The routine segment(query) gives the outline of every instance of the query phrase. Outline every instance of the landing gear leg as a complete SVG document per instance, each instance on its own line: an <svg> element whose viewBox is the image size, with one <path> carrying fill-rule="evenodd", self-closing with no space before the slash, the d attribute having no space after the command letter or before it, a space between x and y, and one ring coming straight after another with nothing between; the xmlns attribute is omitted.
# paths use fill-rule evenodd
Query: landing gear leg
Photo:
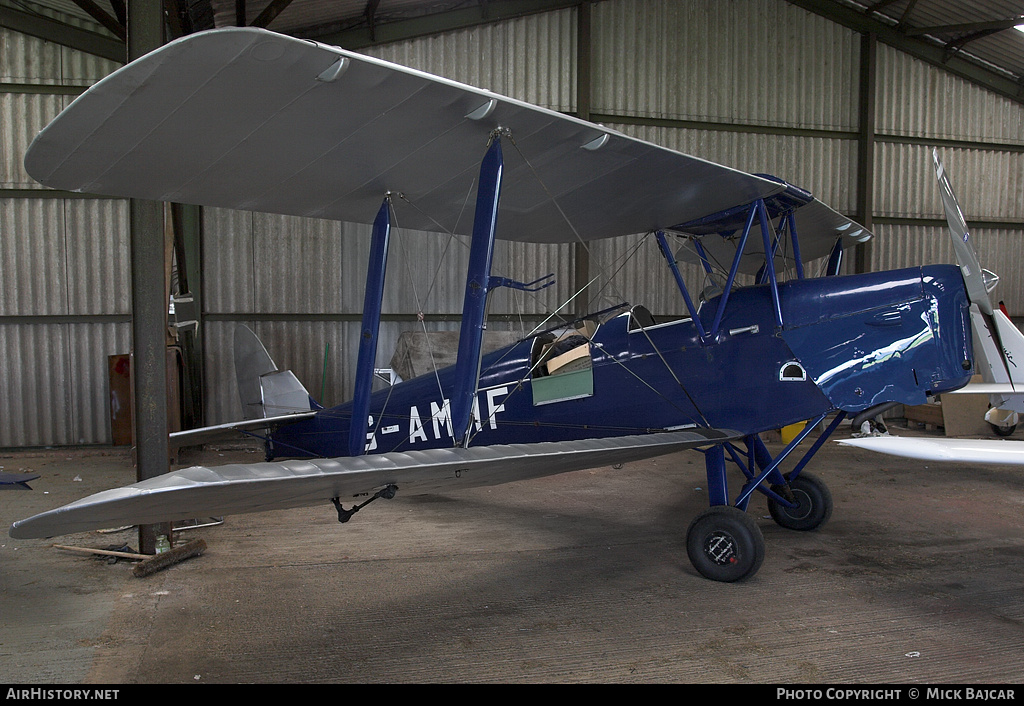
<svg viewBox="0 0 1024 706"><path fill-rule="evenodd" d="M694 519L687 532L687 552L693 566L706 578L717 581L730 582L742 580L756 573L763 561L765 550L763 535L755 522L745 511L746 503L737 508L729 504L725 459L725 446L719 445L705 451L710 507Z"/></svg>
<svg viewBox="0 0 1024 706"><path fill-rule="evenodd" d="M343 523L348 522L354 514L367 505L379 498L390 499L394 498L398 490L398 486L390 484L376 493L366 501L347 510L342 507L339 497L333 497L331 500L337 511L338 515L338 522Z"/></svg>
<svg viewBox="0 0 1024 706"><path fill-rule="evenodd" d="M714 446L704 452L706 465L710 508L695 518L687 532L687 551L692 564L704 576L712 580L730 582L749 578L757 572L764 559L765 549L763 536L757 524L745 511L752 492L761 492L767 496L771 515L779 525L791 529L806 531L819 528L830 518L833 506L831 495L824 483L811 474L802 474L802 470L847 415L840 411L789 474L782 475L778 466L824 418L824 414L806 426L782 452L773 458L757 434L746 437L746 455L730 443ZM725 455L726 451L748 480L735 502L730 501L726 476Z"/></svg>

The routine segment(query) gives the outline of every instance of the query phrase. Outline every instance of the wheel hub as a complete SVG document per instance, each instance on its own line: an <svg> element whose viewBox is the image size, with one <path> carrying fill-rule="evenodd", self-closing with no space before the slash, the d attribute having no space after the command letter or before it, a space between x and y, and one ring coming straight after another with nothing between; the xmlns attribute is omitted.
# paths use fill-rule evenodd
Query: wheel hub
<svg viewBox="0 0 1024 706"><path fill-rule="evenodd" d="M720 530L713 532L706 537L704 544L704 551L707 557L716 564L723 566L737 563L736 548L736 544L734 538L728 533Z"/></svg>
<svg viewBox="0 0 1024 706"><path fill-rule="evenodd" d="M790 508L784 508L784 512L790 517L795 520L802 520L808 517L811 513L813 509L813 504L805 491L796 490L793 494L796 507Z"/></svg>

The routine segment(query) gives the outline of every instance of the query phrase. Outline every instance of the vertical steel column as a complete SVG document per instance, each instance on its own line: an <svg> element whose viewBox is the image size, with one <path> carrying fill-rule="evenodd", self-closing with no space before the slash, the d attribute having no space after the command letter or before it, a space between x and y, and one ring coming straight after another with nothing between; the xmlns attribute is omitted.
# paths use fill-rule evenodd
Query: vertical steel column
<svg viewBox="0 0 1024 706"><path fill-rule="evenodd" d="M582 120L590 121L592 52L591 25L592 11L590 2L582 2L577 8L577 115ZM584 242L574 242L573 247L573 290L579 293L574 302L574 311L577 316L583 316L590 312L590 288L584 289L590 283L590 251Z"/></svg>
<svg viewBox="0 0 1024 706"><path fill-rule="evenodd" d="M141 481L166 473L169 469L167 357L167 333L168 297L163 285L165 278L164 231L163 204L155 201L130 199L130 218L134 400L133 418L137 460L137 479ZM127 41L129 62L163 45L163 22L162 3L133 0L128 5ZM140 553L155 552L155 534L153 525L139 527Z"/></svg>
<svg viewBox="0 0 1024 706"><path fill-rule="evenodd" d="M499 134L495 136L481 164L466 286L455 375L454 392L452 402L452 421L456 444L464 446L468 444L472 410L479 376L484 324L503 167L503 160Z"/></svg>
<svg viewBox="0 0 1024 706"><path fill-rule="evenodd" d="M877 60L877 36L870 32L862 34L860 50L859 121L856 216L859 222L870 232L873 226L875 145ZM871 253L871 241L856 245L854 257L854 268L856 273L863 273L870 270Z"/></svg>
<svg viewBox="0 0 1024 706"><path fill-rule="evenodd" d="M362 321L355 380L355 388L348 442L349 456L360 456L365 452L369 422L368 418L380 320L390 232L390 193L385 198L374 221L365 289Z"/></svg>
<svg viewBox="0 0 1024 706"><path fill-rule="evenodd" d="M181 231L183 256L178 264L179 270L184 269L184 280L187 286L185 291L192 296L192 308L197 324L195 331L191 333L187 332L181 337L185 370L183 376L184 398L188 404L183 422L189 421L196 427L204 425L203 382L203 353L204 337L202 271L202 206L175 204L173 213L176 223L176 234Z"/></svg>

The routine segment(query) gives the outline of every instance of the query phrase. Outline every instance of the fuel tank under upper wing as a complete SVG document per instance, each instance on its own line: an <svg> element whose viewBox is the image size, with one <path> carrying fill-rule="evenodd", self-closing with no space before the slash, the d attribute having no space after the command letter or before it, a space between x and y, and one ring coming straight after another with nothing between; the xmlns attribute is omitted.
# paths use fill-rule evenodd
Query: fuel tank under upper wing
<svg viewBox="0 0 1024 706"><path fill-rule="evenodd" d="M592 440L464 448L446 448L351 457L186 468L122 488L105 491L53 510L14 523L9 530L13 538L40 538L128 524L145 524L314 505L328 502L335 497L343 499L371 494L391 484L402 493L424 493L495 484L632 461L714 444L738 437L739 433L710 429L692 430Z"/></svg>

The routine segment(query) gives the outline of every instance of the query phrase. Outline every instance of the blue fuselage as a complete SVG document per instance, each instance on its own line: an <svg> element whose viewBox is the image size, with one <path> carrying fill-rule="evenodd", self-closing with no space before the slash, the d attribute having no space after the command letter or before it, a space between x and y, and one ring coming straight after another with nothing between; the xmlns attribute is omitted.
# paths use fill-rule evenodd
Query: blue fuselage
<svg viewBox="0 0 1024 706"><path fill-rule="evenodd" d="M940 265L886 272L790 281L778 287L783 327L778 327L769 285L738 288L731 293L716 340L702 340L691 318L656 320L628 310L590 329L562 331L527 339L484 356L469 435L473 446L577 439L656 432L691 426L727 428L751 435L838 410L854 413L888 402L920 405L928 396L964 386L971 376L973 362L967 296L957 267ZM371 396L368 453L453 446L450 397L454 382L453 367L398 384ZM346 456L351 403L320 411L315 418L279 429L272 437L271 456ZM711 299L699 310L704 329L709 330L718 299Z"/></svg>

